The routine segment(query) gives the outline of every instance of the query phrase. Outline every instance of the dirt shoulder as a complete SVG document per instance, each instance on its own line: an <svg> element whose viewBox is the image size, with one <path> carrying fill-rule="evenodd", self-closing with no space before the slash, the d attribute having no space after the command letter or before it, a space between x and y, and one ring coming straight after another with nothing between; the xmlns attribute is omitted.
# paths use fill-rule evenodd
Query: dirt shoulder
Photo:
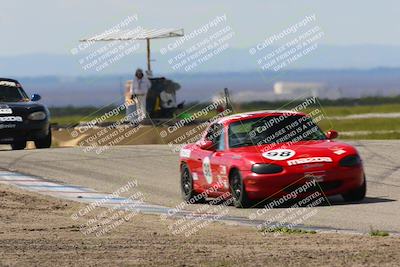
<svg viewBox="0 0 400 267"><path fill-rule="evenodd" d="M165 221L161 221L159 216L137 215L117 227L107 234L98 237L94 234L84 235L79 229L84 220L74 221L70 216L86 206L78 203L63 201L13 188L0 184L0 265L11 266L42 266L99 265L160 266L229 266L233 265L256 266L319 266L323 265L338 266L396 266L400 260L400 239L392 237L378 237L326 234L283 234L279 236L269 234L265 237L254 229L214 223L187 237L183 235L173 235Z"/></svg>

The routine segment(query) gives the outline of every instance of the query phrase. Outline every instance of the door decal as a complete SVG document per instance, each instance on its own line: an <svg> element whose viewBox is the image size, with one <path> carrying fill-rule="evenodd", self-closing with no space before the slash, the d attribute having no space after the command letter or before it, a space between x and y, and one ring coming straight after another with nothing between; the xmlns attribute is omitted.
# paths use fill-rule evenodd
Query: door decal
<svg viewBox="0 0 400 267"><path fill-rule="evenodd" d="M210 184L212 183L212 175L211 168L210 159L209 157L205 157L202 162L202 166L203 172L205 178L209 185Z"/></svg>

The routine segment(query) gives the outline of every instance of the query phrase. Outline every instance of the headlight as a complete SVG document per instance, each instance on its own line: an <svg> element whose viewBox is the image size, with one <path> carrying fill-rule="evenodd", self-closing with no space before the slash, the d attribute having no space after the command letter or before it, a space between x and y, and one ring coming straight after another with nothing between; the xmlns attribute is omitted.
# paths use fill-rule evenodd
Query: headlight
<svg viewBox="0 0 400 267"><path fill-rule="evenodd" d="M357 166L361 164L361 158L357 155L352 155L344 158L340 161L340 166L346 167L350 167Z"/></svg>
<svg viewBox="0 0 400 267"><path fill-rule="evenodd" d="M34 112L29 115L28 118L30 120L42 120L46 119L46 113L42 111L37 111L39 112Z"/></svg>
<svg viewBox="0 0 400 267"><path fill-rule="evenodd" d="M252 172L259 174L271 174L278 173L283 171L283 168L280 166L272 164L254 164L252 167Z"/></svg>

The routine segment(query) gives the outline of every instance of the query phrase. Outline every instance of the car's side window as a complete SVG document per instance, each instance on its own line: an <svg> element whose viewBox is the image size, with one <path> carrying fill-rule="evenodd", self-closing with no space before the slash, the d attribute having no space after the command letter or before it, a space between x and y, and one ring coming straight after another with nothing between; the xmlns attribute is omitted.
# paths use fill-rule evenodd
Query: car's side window
<svg viewBox="0 0 400 267"><path fill-rule="evenodd" d="M205 137L206 140L209 140L213 142L217 150L224 150L224 142L223 125L221 124L215 123L210 126Z"/></svg>
<svg viewBox="0 0 400 267"><path fill-rule="evenodd" d="M207 133L205 137L206 141L207 140L213 141L213 130L215 126L215 124L212 125L208 128Z"/></svg>
<svg viewBox="0 0 400 267"><path fill-rule="evenodd" d="M237 147L244 143L248 140L252 141L251 136L249 140L249 132L252 130L253 126L253 121L249 120L251 121L241 121L233 123L229 126L228 136L229 138L229 146L232 147Z"/></svg>
<svg viewBox="0 0 400 267"><path fill-rule="evenodd" d="M224 129L222 125L221 126L219 132L220 130L220 132L218 140L218 145L217 150L219 151L223 151L225 148L225 138Z"/></svg>

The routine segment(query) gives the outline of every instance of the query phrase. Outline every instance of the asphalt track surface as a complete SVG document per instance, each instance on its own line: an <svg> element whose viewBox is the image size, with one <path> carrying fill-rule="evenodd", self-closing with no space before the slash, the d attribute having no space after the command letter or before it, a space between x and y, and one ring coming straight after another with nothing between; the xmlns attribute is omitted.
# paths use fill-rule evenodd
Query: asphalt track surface
<svg viewBox="0 0 400 267"><path fill-rule="evenodd" d="M65 148L34 150L12 151L3 146L0 155L0 168L4 170L22 173L37 176L71 185L77 185L95 189L100 192L112 192L127 184L131 180L137 180L138 184L137 190L143 193L146 203L159 205L173 208L181 203L179 179L178 155L170 150L168 146L162 145L144 145L142 146L117 146L99 154L92 152L85 152L80 148ZM306 226L339 229L361 232L369 232L371 228L393 232L400 233L400 141L359 141L350 143L357 147L364 161L368 184L367 198L361 203L354 204L344 203L340 197L329 198L330 204L313 208L313 215L302 223ZM248 209L237 209L231 206L227 208L228 216L238 216L247 218L256 212L259 207ZM273 219L285 211L285 207L268 210L268 216ZM207 207L200 205L190 205L188 209L194 210L201 209L207 211Z"/></svg>

